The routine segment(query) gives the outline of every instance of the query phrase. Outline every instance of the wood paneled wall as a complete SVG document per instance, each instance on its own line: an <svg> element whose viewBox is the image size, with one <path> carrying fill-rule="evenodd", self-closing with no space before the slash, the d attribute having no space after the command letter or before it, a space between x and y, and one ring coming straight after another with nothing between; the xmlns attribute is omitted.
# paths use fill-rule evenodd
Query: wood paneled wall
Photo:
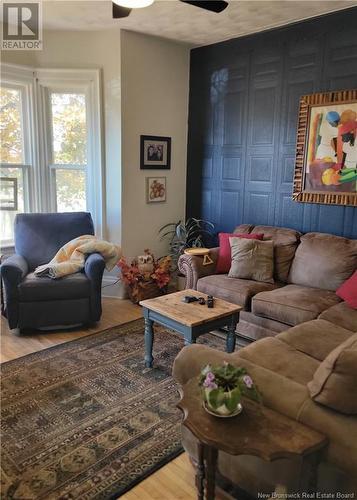
<svg viewBox="0 0 357 500"><path fill-rule="evenodd" d="M230 231L239 223L263 224L292 227L304 232L317 231L357 238L357 208L300 203L291 200L294 168L296 133L299 100L301 95L317 92L357 88L357 8L344 11L276 30L191 50L187 196L187 216L201 216L214 222L218 230Z"/></svg>

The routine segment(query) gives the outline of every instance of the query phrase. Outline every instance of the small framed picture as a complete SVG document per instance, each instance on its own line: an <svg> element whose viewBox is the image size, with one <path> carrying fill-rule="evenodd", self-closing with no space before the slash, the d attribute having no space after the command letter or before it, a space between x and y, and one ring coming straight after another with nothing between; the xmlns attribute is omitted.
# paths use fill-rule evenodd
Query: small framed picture
<svg viewBox="0 0 357 500"><path fill-rule="evenodd" d="M142 135L140 137L140 169L170 169L171 165L171 137L166 137Z"/></svg>
<svg viewBox="0 0 357 500"><path fill-rule="evenodd" d="M166 177L146 177L146 199L147 203L153 203L166 202Z"/></svg>

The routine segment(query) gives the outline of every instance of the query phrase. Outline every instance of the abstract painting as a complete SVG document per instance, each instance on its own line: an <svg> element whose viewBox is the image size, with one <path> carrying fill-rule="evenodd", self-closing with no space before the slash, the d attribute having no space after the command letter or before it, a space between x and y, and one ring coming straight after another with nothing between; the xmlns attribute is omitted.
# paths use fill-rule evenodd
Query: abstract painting
<svg viewBox="0 0 357 500"><path fill-rule="evenodd" d="M294 187L293 197L296 201L348 205L357 206L357 90L351 90L303 96L300 101Z"/></svg>

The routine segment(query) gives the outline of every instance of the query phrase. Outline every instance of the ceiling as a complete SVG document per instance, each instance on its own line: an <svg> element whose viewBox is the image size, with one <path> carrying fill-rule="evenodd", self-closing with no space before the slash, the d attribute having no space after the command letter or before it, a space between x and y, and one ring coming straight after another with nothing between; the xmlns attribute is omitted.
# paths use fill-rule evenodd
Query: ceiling
<svg viewBox="0 0 357 500"><path fill-rule="evenodd" d="M353 6L357 6L357 0L331 0L323 1L305 0L301 1L289 0L231 0L227 9L218 15L175 0L157 0L150 7L133 10L128 18L113 21L111 13L111 2L106 0L89 0L72 1L47 0L43 2L44 8L44 28L54 30L97 30L108 29L117 27L183 42L198 46L205 45L256 32Z"/></svg>

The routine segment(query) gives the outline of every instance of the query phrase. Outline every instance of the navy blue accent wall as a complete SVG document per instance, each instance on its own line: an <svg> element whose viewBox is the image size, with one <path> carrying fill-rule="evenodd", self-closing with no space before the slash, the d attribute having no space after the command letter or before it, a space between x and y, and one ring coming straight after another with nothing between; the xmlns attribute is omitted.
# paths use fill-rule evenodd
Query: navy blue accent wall
<svg viewBox="0 0 357 500"><path fill-rule="evenodd" d="M239 223L267 224L295 228L304 232L317 231L357 238L357 208L338 206L299 203L292 200L296 133L299 99L301 95L317 92L357 88L357 8L259 34L191 50L187 197L187 216L201 216L215 223L218 230L230 231Z"/></svg>

